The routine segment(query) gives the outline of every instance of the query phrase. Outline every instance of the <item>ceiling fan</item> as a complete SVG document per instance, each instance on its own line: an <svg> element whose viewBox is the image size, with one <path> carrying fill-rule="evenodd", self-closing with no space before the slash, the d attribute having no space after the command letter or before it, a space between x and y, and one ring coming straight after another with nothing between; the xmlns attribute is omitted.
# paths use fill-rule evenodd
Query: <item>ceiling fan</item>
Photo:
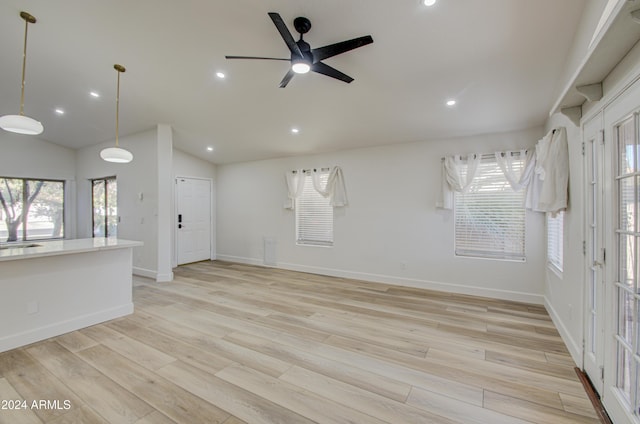
<svg viewBox="0 0 640 424"><path fill-rule="evenodd" d="M227 55L225 59L246 59L290 61L291 67L280 83L280 88L285 88L296 73L306 73L311 71L331 77L349 83L353 82L353 78L322 62L323 60L374 42L373 38L369 35L313 49L303 40L303 36L311 29L311 21L304 17L298 17L294 19L294 26L301 38L296 42L279 14L272 11L269 15L291 53L290 59L281 58L243 56L233 56Z"/></svg>

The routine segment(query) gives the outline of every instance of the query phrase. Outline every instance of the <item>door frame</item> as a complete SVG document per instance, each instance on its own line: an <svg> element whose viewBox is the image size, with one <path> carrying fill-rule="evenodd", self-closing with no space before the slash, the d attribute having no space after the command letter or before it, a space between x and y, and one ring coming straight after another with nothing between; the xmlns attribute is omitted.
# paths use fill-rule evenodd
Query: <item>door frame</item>
<svg viewBox="0 0 640 424"><path fill-rule="evenodd" d="M605 198L605 188L607 176L605 168L606 147L604 137L604 110L583 121L581 127L582 131L584 200L583 217L584 255L582 279L583 283L583 332L582 369L588 376L597 393L602 396L604 388L604 381L606 325L606 304L608 297L606 286L606 271L600 253L606 245L607 208ZM594 359L590 358L589 336L591 312L590 301L590 282L591 274L593 266L598 266L596 289L599 300L597 304L596 317L600 319L596 324L596 331L600 334L597 340L596 353ZM596 242L592 244L590 210L594 206L597 213L596 232ZM592 162L597 158L596 169L596 188L598 192L597 197L593 198L591 177ZM596 145L592 151L592 141Z"/></svg>
<svg viewBox="0 0 640 424"><path fill-rule="evenodd" d="M176 175L174 178L173 191L174 207L172 220L173 230L172 234L173 238L172 268L176 268L178 265L178 233L177 220L179 203L177 187L179 179L204 180L209 182L210 192L210 232L209 236L211 241L210 246L210 251L209 260L215 260L216 258L215 222L216 222L214 190L214 181L212 178L188 176Z"/></svg>

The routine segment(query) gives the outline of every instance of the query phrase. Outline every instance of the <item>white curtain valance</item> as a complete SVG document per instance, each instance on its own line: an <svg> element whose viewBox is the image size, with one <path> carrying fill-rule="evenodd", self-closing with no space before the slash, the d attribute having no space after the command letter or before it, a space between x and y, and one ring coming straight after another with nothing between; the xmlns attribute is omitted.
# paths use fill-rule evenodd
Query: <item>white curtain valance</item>
<svg viewBox="0 0 640 424"><path fill-rule="evenodd" d="M303 191L305 175L302 169L295 170L289 171L285 174L286 183L288 192L288 198L284 206L287 209L295 209L295 201L299 198Z"/></svg>
<svg viewBox="0 0 640 424"><path fill-rule="evenodd" d="M339 166L334 166L329 173L326 185L323 188L320 179L321 170L316 169L310 170L302 170L302 169L286 172L286 178L288 193L288 199L285 205L285 209L295 209L295 201L302 193L304 186L306 176L311 175L314 189L322 196L329 199L331 206L336 207L345 207L348 203L346 188L342 171Z"/></svg>
<svg viewBox="0 0 640 424"><path fill-rule="evenodd" d="M513 190L518 191L526 188L525 208L541 212L549 212L554 215L568 207L568 190L569 168L568 145L565 127L552 130L536 144L535 150L514 152L496 152L494 156L497 163ZM465 162L460 155L446 156L442 162L441 171L441 189L436 204L437 208L453 209L454 193L467 191L476 174L482 156L476 153L469 156ZM525 161L521 173L517 172L514 163L516 159ZM464 165L468 168L463 182L461 171Z"/></svg>
<svg viewBox="0 0 640 424"><path fill-rule="evenodd" d="M445 157L442 163L442 181L440 194L437 203L437 207L447 209L453 209L453 200L454 192L463 192L467 191L474 179L477 171L478 166L481 160L481 154L477 153L468 156L464 161L460 155L454 155ZM467 170L466 175L463 182L462 173L462 169L466 164Z"/></svg>

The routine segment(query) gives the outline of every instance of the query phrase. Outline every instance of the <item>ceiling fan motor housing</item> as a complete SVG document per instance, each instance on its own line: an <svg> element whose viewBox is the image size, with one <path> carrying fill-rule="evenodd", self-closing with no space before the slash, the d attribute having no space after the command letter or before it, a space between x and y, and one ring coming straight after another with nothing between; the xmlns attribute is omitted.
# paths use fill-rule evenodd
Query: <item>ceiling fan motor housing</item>
<svg viewBox="0 0 640 424"><path fill-rule="evenodd" d="M294 27L298 33L300 33L302 39L302 35L307 33L311 28L312 27L311 23L309 19L304 17L298 17L294 19Z"/></svg>

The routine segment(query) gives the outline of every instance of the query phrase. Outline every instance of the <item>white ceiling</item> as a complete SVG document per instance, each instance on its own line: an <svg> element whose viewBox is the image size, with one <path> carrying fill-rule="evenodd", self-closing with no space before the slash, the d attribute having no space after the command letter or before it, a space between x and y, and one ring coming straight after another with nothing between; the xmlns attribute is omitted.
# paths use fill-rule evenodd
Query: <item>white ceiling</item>
<svg viewBox="0 0 640 424"><path fill-rule="evenodd" d="M217 164L321 152L351 148L522 129L543 124L563 82L559 80L586 0L440 0L433 8L422 6L418 0L209 0L1 0L0 5L0 116L19 112L21 60L24 24L18 13L25 9L39 20L29 28L25 113L43 123L45 131L40 138L75 149L115 138L115 62L128 68L121 78L120 137L148 129L160 122L174 127L174 146ZM292 22L297 15L309 18L314 26L304 39L314 48L369 34L375 43L324 61L356 79L350 85L316 73L296 76L285 90L277 86L288 69L288 62L225 60L225 54L288 57L289 51L266 13L278 11L296 37ZM444 104L451 97L459 102L453 109ZM89 97L90 89L102 93L100 100ZM214 76L218 70L227 73L223 81ZM300 134L290 134L291 127L300 127ZM66 111L61 117L55 113L57 106ZM207 154L205 146L213 146L215 151Z"/></svg>

